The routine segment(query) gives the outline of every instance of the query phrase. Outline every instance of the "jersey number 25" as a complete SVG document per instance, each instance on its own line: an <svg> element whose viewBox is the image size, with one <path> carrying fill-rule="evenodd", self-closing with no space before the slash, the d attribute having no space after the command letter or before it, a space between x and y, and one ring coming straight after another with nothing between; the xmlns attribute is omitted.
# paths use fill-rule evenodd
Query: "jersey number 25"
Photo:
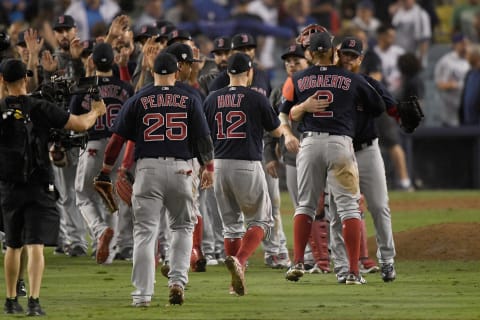
<svg viewBox="0 0 480 320"><path fill-rule="evenodd" d="M144 132L144 142L155 141L164 141L165 137L166 136L168 140L175 141L180 141L185 139L187 135L187 126L183 119L187 119L187 113L183 112L178 113L168 113L164 116L163 114L157 113L150 113L146 114L143 118L143 122L147 127ZM157 132L156 132L165 125L166 131L164 128L165 135Z"/></svg>

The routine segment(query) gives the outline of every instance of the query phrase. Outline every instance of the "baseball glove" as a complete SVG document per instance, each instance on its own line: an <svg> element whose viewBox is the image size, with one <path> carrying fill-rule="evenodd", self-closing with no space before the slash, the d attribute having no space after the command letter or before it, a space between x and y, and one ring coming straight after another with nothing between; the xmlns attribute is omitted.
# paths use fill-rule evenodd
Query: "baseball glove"
<svg viewBox="0 0 480 320"><path fill-rule="evenodd" d="M401 101L398 106L398 112L400 117L402 129L407 133L412 133L419 125L421 121L424 117L424 115L422 111L417 96L412 96L407 100Z"/></svg>
<svg viewBox="0 0 480 320"><path fill-rule="evenodd" d="M105 203L110 212L113 213L118 210L118 206L114 198L113 192L113 188L111 180L108 174L100 173L94 178L94 182L93 182L95 190L97 191Z"/></svg>
<svg viewBox="0 0 480 320"><path fill-rule="evenodd" d="M131 206L132 187L134 182L134 178L132 174L126 169L124 168L120 168L117 173L117 177L115 185L115 190L117 194L127 205Z"/></svg>

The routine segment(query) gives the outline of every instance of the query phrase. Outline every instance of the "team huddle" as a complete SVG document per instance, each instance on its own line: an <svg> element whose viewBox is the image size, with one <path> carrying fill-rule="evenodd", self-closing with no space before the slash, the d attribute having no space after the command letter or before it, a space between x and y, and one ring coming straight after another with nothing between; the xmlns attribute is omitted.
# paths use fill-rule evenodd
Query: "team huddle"
<svg viewBox="0 0 480 320"><path fill-rule="evenodd" d="M157 268L168 280L169 304L183 304L189 272L204 272L208 266L224 262L231 276L229 292L241 296L247 293L245 277L248 259L262 244L267 267L286 268L285 279L296 282L306 273L330 273L332 265L339 284L367 284L361 273L380 271L383 281L390 282L396 279L394 264L395 248L393 239L385 171L373 119L386 111L408 130L413 131L423 116L417 104L413 102L402 108L381 83L359 72L363 54L362 40L347 36L337 45L328 30L318 25L308 25L282 56L288 76L283 85L272 90L267 74L255 65L256 40L249 34L243 33L215 39L210 66L202 59L189 34L162 20L155 26L144 26L136 37L142 48L135 65L127 62L128 43L122 37L131 37L127 18L121 15L114 20L107 36L88 50L74 50L79 43L68 40L76 25L71 16L60 16L54 26L60 45L55 59L45 53L42 58L45 74L59 72L76 80L81 75L97 77L98 93L105 107L103 112L98 111L99 99L93 93L75 94L68 104L71 115L89 117L91 124L71 127L80 132L88 129L89 139L84 148L61 149L64 155L61 161L53 162L52 171L59 199L55 201L65 221L58 240L71 257L87 255L86 231L90 232L95 259L98 264L109 264L115 259L132 260L132 306L149 307L155 292L155 276ZM293 230L293 260L289 256L279 208L280 196L277 168L281 160L285 163L288 189L295 207ZM378 266L367 255L363 197L372 215L376 232ZM21 309L13 291L14 275L10 275L5 310L14 314ZM6 226L7 252L32 243L9 237ZM39 287L33 296L38 306L33 315L42 315L38 301ZM37 40L28 38L30 51ZM58 120L55 126L62 127L62 121Z"/></svg>

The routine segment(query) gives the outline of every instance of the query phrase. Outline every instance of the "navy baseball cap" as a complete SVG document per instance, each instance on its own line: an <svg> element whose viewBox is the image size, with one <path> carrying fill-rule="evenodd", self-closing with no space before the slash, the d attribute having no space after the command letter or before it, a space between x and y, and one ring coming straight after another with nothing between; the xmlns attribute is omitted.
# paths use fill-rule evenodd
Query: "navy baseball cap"
<svg viewBox="0 0 480 320"><path fill-rule="evenodd" d="M173 30L168 34L168 38L167 45L168 45L172 44L178 40L192 40L192 36L191 35L188 31L184 30Z"/></svg>
<svg viewBox="0 0 480 320"><path fill-rule="evenodd" d="M170 74L176 72L178 69L178 61L176 57L172 54L167 52L160 52L156 57L154 63L153 71L158 74L163 75Z"/></svg>
<svg viewBox="0 0 480 320"><path fill-rule="evenodd" d="M247 47L256 48L257 46L255 38L251 35L247 33L240 33L233 36L231 42L232 40L232 49L246 48Z"/></svg>
<svg viewBox="0 0 480 320"><path fill-rule="evenodd" d="M230 51L231 49L231 38L226 36L221 36L223 37L218 37L213 40L213 44L214 46L213 50L211 50L212 53L226 51Z"/></svg>
<svg viewBox="0 0 480 320"><path fill-rule="evenodd" d="M27 69L26 65L19 59L9 59L2 62L2 72L4 81L11 83L20 80L26 76L30 76L29 77L33 76L33 72Z"/></svg>
<svg viewBox="0 0 480 320"><path fill-rule="evenodd" d="M194 59L193 54L192 48L189 45L182 43L177 42L170 45L165 49L165 52L172 54L176 57L179 62L200 62L200 60Z"/></svg>
<svg viewBox="0 0 480 320"><path fill-rule="evenodd" d="M169 34L173 31L176 30L176 26L172 24L167 24L159 28L160 32L160 36L156 39L168 39Z"/></svg>
<svg viewBox="0 0 480 320"><path fill-rule="evenodd" d="M299 44L295 45L291 45L283 55L282 53L281 59L284 60L288 58L289 57L296 57L305 58L304 51L303 47Z"/></svg>
<svg viewBox="0 0 480 320"><path fill-rule="evenodd" d="M114 60L114 54L113 49L111 45L107 43L99 43L93 48L92 57L93 61L97 67L107 67L112 65Z"/></svg>
<svg viewBox="0 0 480 320"><path fill-rule="evenodd" d="M134 41L140 41L144 39L149 38L153 36L157 36L160 35L160 31L156 26L152 25L143 25L138 31L136 35L134 37Z"/></svg>
<svg viewBox="0 0 480 320"><path fill-rule="evenodd" d="M75 21L72 16L68 15L62 15L56 18L53 28L53 30L57 30L61 29L68 29L76 27Z"/></svg>
<svg viewBox="0 0 480 320"><path fill-rule="evenodd" d="M363 44L361 40L359 38L355 37L346 37L342 42L339 51L342 52L350 52L355 54L359 56L363 54Z"/></svg>
<svg viewBox="0 0 480 320"><path fill-rule="evenodd" d="M309 49L310 51L314 51L325 52L332 48L333 46L331 34L327 32L317 32L310 35L310 42Z"/></svg>
<svg viewBox="0 0 480 320"><path fill-rule="evenodd" d="M227 62L227 71L232 74L239 74L245 72L249 70L253 67L253 63L249 55L248 55L244 53L236 53L229 57L229 58Z"/></svg>

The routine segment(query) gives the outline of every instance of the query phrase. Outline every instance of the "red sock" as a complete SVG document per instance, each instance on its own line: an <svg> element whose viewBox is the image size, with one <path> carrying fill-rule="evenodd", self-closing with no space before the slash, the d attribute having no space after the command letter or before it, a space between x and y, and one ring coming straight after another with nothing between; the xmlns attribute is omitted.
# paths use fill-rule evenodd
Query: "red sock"
<svg viewBox="0 0 480 320"><path fill-rule="evenodd" d="M236 256L243 267L250 256L251 256L260 244L264 236L264 231L262 227L256 226L251 226L246 232L242 239L241 247L238 251Z"/></svg>
<svg viewBox="0 0 480 320"><path fill-rule="evenodd" d="M308 242L309 237L311 232L312 223L312 219L310 216L303 214L299 214L294 217L294 263L296 264L300 262L303 263L304 259L305 248Z"/></svg>
<svg viewBox="0 0 480 320"><path fill-rule="evenodd" d="M240 238L225 238L224 241L224 245L225 255L228 256L236 256L239 250L242 243L242 239Z"/></svg>
<svg viewBox="0 0 480 320"><path fill-rule="evenodd" d="M342 232L350 264L350 272L359 275L359 269L358 264L360 253L361 226L361 220L354 218L353 218L342 221Z"/></svg>
<svg viewBox="0 0 480 320"><path fill-rule="evenodd" d="M194 225L193 240L193 248L197 249L198 252L202 253L202 249L203 231L203 217L199 215L197 215L197 222L195 226Z"/></svg>

